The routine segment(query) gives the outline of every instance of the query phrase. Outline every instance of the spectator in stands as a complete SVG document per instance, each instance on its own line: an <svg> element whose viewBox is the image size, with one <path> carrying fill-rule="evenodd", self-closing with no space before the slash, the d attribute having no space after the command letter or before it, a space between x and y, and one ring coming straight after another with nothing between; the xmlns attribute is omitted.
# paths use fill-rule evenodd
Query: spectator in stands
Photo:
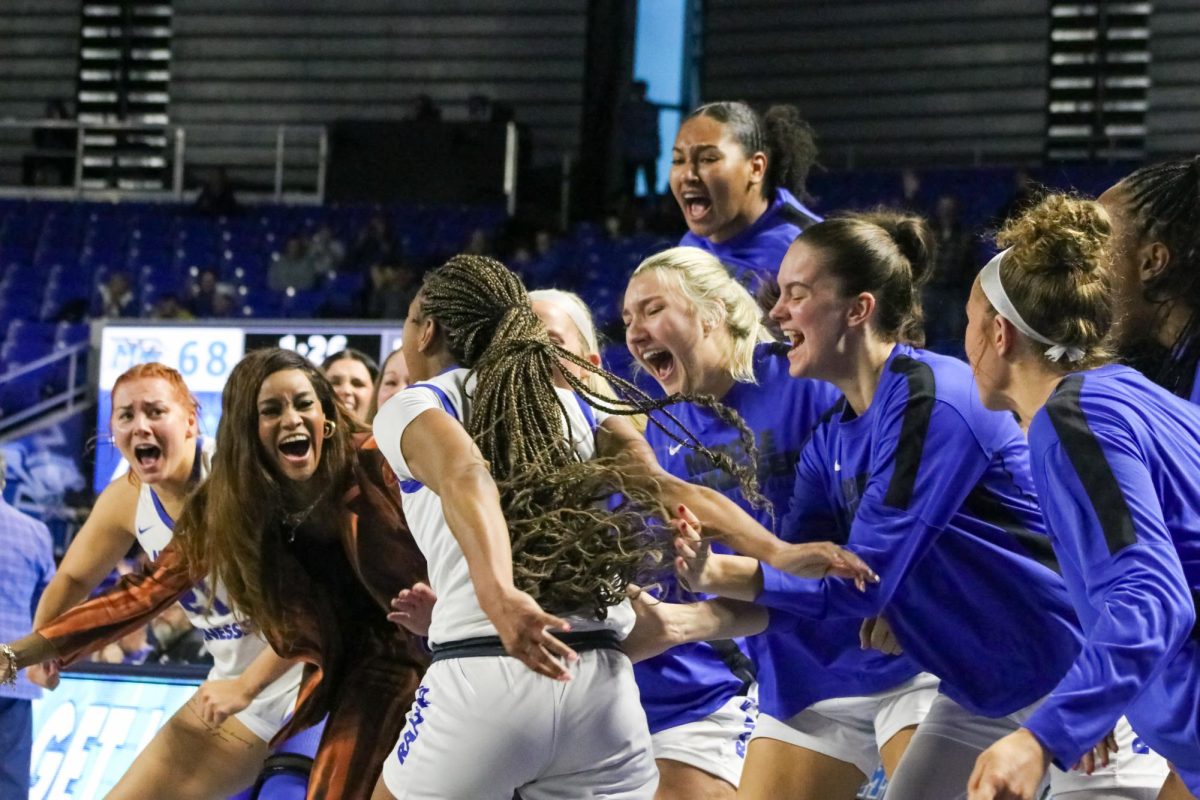
<svg viewBox="0 0 1200 800"><path fill-rule="evenodd" d="M442 112L430 95L422 93L414 97L413 106L413 110L410 119L414 121L440 121L442 117Z"/></svg>
<svg viewBox="0 0 1200 800"><path fill-rule="evenodd" d="M191 295L187 304L189 310L195 317L204 318L214 316L213 309L216 298L219 291L218 284L218 278L216 270L212 268L205 268L200 271L196 281L191 288Z"/></svg>
<svg viewBox="0 0 1200 800"><path fill-rule="evenodd" d="M181 302L178 296L172 293L166 293L158 297L151 318L161 320L188 320L195 319L193 315Z"/></svg>
<svg viewBox="0 0 1200 800"><path fill-rule="evenodd" d="M268 270L268 285L273 291L283 292L290 288L300 291L312 289L316 282L316 274L306 252L306 241L302 236L294 235L288 239L283 253L276 256Z"/></svg>
<svg viewBox="0 0 1200 800"><path fill-rule="evenodd" d="M467 97L467 117L469 122L482 122L484 123L493 121L493 110L491 98L485 94L475 93Z"/></svg>
<svg viewBox="0 0 1200 800"><path fill-rule="evenodd" d="M210 316L213 318L227 318L239 315L238 312L237 302L232 290L225 287L221 287L215 296Z"/></svg>
<svg viewBox="0 0 1200 800"><path fill-rule="evenodd" d="M130 316L136 316L134 296L128 275L120 270L110 274L106 281L98 287L99 299L99 317L116 318Z"/></svg>
<svg viewBox="0 0 1200 800"><path fill-rule="evenodd" d="M921 195L921 181L920 174L912 168L907 168L901 171L901 195L896 204L900 208L914 214L925 216L927 210L927 206Z"/></svg>
<svg viewBox="0 0 1200 800"><path fill-rule="evenodd" d="M486 230L482 228L475 228L471 233L465 246L461 252L465 254L476 255L494 255L494 250L491 238Z"/></svg>
<svg viewBox="0 0 1200 800"><path fill-rule="evenodd" d="M931 349L958 352L962 342L966 324L965 306L977 268L974 234L962 225L959 216L960 203L953 195L943 195L937 200L932 228L937 241L936 265L932 276L923 293L926 318L926 334Z"/></svg>
<svg viewBox="0 0 1200 800"><path fill-rule="evenodd" d="M365 316L376 319L402 320L406 317L410 304L420 288L417 272L410 265L394 262L388 262L371 267L370 278L364 311Z"/></svg>
<svg viewBox="0 0 1200 800"><path fill-rule="evenodd" d="M43 126L33 129L34 152L26 155L22 160L22 183L26 186L72 186L74 182L76 148L78 132L71 128ZM58 122L73 121L64 100L55 98L47 101L43 115L43 119Z"/></svg>
<svg viewBox="0 0 1200 800"><path fill-rule="evenodd" d="M350 267L359 271L364 271L377 264L388 262L397 257L399 253L394 237L383 214L374 214L361 232L347 263Z"/></svg>
<svg viewBox="0 0 1200 800"><path fill-rule="evenodd" d="M1041 193L1038 186L1024 166L1018 167L1013 177L1013 193L1000 208L995 216L994 223L997 228L1002 226L1005 221L1024 212L1037 201Z"/></svg>
<svg viewBox="0 0 1200 800"><path fill-rule="evenodd" d="M111 643L94 655L93 661L110 664L140 665L145 663L153 656L154 648L149 639L147 627L141 627Z"/></svg>
<svg viewBox="0 0 1200 800"><path fill-rule="evenodd" d="M191 625L187 618L186 613L180 605L174 603L148 624L154 643L154 651L149 660L161 664L212 664L212 657L204 646L204 633Z"/></svg>
<svg viewBox="0 0 1200 800"><path fill-rule="evenodd" d="M343 410L360 423L370 424L371 403L374 392L374 385L379 373L378 366L372 358L361 351L351 348L346 348L327 357L322 364L322 370L332 386L336 398Z"/></svg>
<svg viewBox="0 0 1200 800"><path fill-rule="evenodd" d="M636 182L638 171L642 172L646 182L647 198L652 202L656 194L657 184L657 162L661 147L659 132L659 108L647 99L648 84L641 79L631 83L629 95L619 108L619 139L624 169L624 193L632 198L636 192Z"/></svg>
<svg viewBox="0 0 1200 800"><path fill-rule="evenodd" d="M33 610L55 571L51 535L43 523L13 508L3 498L6 468L4 454L0 450L0 543L0 623L0 641L11 641L32 629ZM29 793L32 741L32 700L40 696L41 690L24 675L0 670L0 797L9 798L27 797Z"/></svg>
<svg viewBox="0 0 1200 800"><path fill-rule="evenodd" d="M239 212L240 208L224 168L216 168L202 187L193 205L193 210L197 213L208 216L230 216Z"/></svg>
<svg viewBox="0 0 1200 800"><path fill-rule="evenodd" d="M344 244L334 236L331 226L327 223L323 223L316 231L308 242L307 255L315 273L321 275L339 270L346 258L346 249Z"/></svg>

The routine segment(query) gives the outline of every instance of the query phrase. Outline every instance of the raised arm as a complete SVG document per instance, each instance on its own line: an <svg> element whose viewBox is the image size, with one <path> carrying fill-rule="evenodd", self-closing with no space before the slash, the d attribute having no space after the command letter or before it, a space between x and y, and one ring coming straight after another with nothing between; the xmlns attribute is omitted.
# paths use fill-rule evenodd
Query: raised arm
<svg viewBox="0 0 1200 800"><path fill-rule="evenodd" d="M529 595L514 588L511 545L497 487L482 456L469 435L455 419L440 409L432 408L422 412L404 427L399 446L412 476L440 496L446 522L464 554L479 604L495 627L507 651L536 672L562 681L570 678L563 661L577 658L572 650L549 633L548 629L569 630L569 623L542 610Z"/></svg>

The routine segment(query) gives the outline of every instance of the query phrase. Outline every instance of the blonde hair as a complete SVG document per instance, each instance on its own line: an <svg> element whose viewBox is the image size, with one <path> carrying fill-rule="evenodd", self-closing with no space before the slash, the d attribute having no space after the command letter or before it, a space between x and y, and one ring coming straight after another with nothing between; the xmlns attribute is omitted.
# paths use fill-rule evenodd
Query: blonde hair
<svg viewBox="0 0 1200 800"><path fill-rule="evenodd" d="M648 257L637 267L630 279L654 273L662 283L678 292L695 310L701 321L723 328L729 335L729 343L722 353L726 366L734 380L743 383L755 383L754 366L754 353L757 343L774 341L762 321L760 308L748 290L734 279L726 268L714 255L700 248L688 247L674 247Z"/></svg>
<svg viewBox="0 0 1200 800"><path fill-rule="evenodd" d="M1011 248L1000 264L1001 279L1009 298L1030 327L1059 344L1084 350L1083 360L1067 365L1071 370L1088 369L1111 360L1110 338L1115 320L1112 273L1109 265L1108 242L1112 227L1107 212L1096 202L1060 194L1048 196L1038 204L1004 226L997 238L998 245Z"/></svg>
<svg viewBox="0 0 1200 800"><path fill-rule="evenodd" d="M550 303L564 311L572 322L579 335L585 350L584 357L600 353L599 340L591 312L581 297L573 292L556 289L541 289L528 292L531 302L542 301ZM599 395L616 400L618 396L608 380L598 373L586 372L582 380L587 386ZM638 414L628 417L637 429L644 432L646 425L645 415Z"/></svg>

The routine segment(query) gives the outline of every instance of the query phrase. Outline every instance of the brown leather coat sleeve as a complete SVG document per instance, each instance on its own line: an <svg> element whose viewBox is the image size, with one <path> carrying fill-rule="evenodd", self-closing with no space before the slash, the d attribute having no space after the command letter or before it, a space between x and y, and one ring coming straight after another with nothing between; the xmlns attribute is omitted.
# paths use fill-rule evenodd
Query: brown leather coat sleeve
<svg viewBox="0 0 1200 800"><path fill-rule="evenodd" d="M69 664L143 626L189 591L194 583L184 565L182 556L174 545L168 545L147 572L126 575L110 590L67 611L36 632L51 642L63 664Z"/></svg>

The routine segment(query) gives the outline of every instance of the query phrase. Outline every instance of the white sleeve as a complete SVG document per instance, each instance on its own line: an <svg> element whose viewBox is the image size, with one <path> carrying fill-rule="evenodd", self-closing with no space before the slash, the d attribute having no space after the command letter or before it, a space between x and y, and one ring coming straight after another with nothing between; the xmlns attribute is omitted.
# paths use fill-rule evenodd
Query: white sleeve
<svg viewBox="0 0 1200 800"><path fill-rule="evenodd" d="M380 450L393 470L402 480L413 479L401 450L401 440L403 433L409 424L424 412L433 409L443 409L440 401L432 390L417 385L402 390L389 399L378 411L373 422L373 433Z"/></svg>

